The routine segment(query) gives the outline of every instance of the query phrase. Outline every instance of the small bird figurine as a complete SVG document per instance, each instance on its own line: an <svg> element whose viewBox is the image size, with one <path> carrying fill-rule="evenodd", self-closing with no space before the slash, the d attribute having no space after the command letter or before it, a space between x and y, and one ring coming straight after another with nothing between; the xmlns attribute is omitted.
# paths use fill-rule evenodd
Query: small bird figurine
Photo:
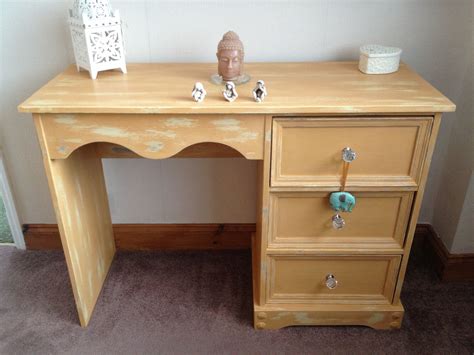
<svg viewBox="0 0 474 355"><path fill-rule="evenodd" d="M193 89L192 94L193 99L197 102L202 102L204 99L207 93L202 83L200 82L196 82Z"/></svg>
<svg viewBox="0 0 474 355"><path fill-rule="evenodd" d="M227 101L232 102L236 100L238 96L235 85L234 83L229 81L230 82L226 82L225 86L225 90L222 92L224 97Z"/></svg>
<svg viewBox="0 0 474 355"><path fill-rule="evenodd" d="M267 96L267 92L264 81L262 80L258 80L256 86L253 91L253 96L256 102L260 102L264 101L265 97Z"/></svg>

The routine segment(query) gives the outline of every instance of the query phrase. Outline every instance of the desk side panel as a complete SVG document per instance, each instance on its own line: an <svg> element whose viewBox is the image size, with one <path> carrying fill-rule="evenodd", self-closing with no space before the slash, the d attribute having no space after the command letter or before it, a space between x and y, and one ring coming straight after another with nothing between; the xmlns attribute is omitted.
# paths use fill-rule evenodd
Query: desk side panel
<svg viewBox="0 0 474 355"><path fill-rule="evenodd" d="M44 163L60 232L62 244L68 268L81 325L87 326L106 277L115 253L115 245L101 160L97 153L94 145L88 145L77 150L66 159L52 159L46 147L43 119L40 115L34 115L38 135L42 150Z"/></svg>
<svg viewBox="0 0 474 355"><path fill-rule="evenodd" d="M272 116L265 116L265 136L262 144L263 150L263 160L258 162L257 179L258 194L257 199L256 233L252 239L253 276L254 306L263 305L265 301L265 289L267 273L266 260L266 248L268 235L269 222L270 170L271 152Z"/></svg>
<svg viewBox="0 0 474 355"><path fill-rule="evenodd" d="M414 201L413 203L411 216L406 235L405 242L404 251L399 273L397 285L395 290L393 302L395 303L399 302L403 284L408 264L412 244L420 211L430 167L441 122L441 114L436 114L430 130L430 136L428 145L423 153L424 158L423 160L419 188L415 195Z"/></svg>

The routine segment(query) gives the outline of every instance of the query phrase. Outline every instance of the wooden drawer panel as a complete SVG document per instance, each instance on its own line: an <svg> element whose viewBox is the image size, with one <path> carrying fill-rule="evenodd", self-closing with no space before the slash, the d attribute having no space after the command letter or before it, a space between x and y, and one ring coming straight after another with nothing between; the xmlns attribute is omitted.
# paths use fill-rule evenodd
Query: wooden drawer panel
<svg viewBox="0 0 474 355"><path fill-rule="evenodd" d="M267 303L357 303L388 304L392 302L393 293L396 282L401 256L386 255L382 256L285 256L269 256L269 268ZM334 289L329 289L326 285L326 277L329 273L334 275L339 285Z"/></svg>
<svg viewBox="0 0 474 355"><path fill-rule="evenodd" d="M351 147L357 154L357 159L351 163L347 185L349 188L369 186L391 186L416 187L419 179L422 157L425 152L432 118L409 118L278 118L273 120L271 186L330 186L339 187L343 164L341 154L342 148Z"/></svg>
<svg viewBox="0 0 474 355"><path fill-rule="evenodd" d="M340 213L346 223L342 229L337 230L332 227L332 218L336 213L329 205L329 193L323 192L280 192L270 194L270 213L269 248L284 248L353 249L390 249L389 252L401 252L411 209L411 204L413 196L413 192L355 192L356 205L351 213Z"/></svg>
<svg viewBox="0 0 474 355"><path fill-rule="evenodd" d="M123 147L142 157L153 159L162 159L177 155L182 151L191 146L203 143L220 143L233 149L248 159L263 159L264 125L264 115L167 115L109 114L96 115L92 114L42 114L40 121L48 154L51 159L65 159L75 150L85 145L96 142L109 143Z"/></svg>

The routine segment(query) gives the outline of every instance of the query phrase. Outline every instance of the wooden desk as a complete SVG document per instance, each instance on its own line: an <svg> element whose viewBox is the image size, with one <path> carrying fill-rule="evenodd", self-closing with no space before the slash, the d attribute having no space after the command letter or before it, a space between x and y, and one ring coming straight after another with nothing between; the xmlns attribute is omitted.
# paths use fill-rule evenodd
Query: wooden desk
<svg viewBox="0 0 474 355"><path fill-rule="evenodd" d="M355 62L329 62L325 63L272 63L246 64L252 82L238 87L239 99L230 104L221 96L221 88L210 84L209 77L216 69L216 64L130 64L127 76L117 72L101 73L96 81L71 66L19 106L19 111L33 113L80 320L82 326L87 326L115 252L115 248L101 158L138 156L151 159L162 159L174 156L241 156L259 161L257 231L252 244L255 328L268 329L292 325L360 324L378 328L399 328L404 311L399 299L442 112L454 111L454 104L403 64L397 73L386 75L365 75L359 72ZM352 164L346 189L354 193L358 201L353 213L344 215L347 227L334 231L331 222L332 212L328 203L329 192L339 190L342 170L341 148L351 146L359 156ZM251 91L257 79L265 80L269 95L264 103L253 102ZM205 102L194 103L189 94L196 81L204 82L208 93ZM338 279L338 286L332 290L326 287L326 275L332 273Z"/></svg>

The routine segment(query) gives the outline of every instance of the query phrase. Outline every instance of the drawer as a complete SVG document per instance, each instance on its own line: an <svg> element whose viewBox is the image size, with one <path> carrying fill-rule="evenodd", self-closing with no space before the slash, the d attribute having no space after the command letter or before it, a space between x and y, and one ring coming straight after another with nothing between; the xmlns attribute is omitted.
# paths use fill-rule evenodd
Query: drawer
<svg viewBox="0 0 474 355"><path fill-rule="evenodd" d="M188 148L203 143L219 143L236 151L246 158L259 160L263 158L265 115L185 115L103 114L99 115L91 114L42 114L40 123L49 157L53 159L65 159L77 149L87 144L98 142L109 143L116 149L125 148L140 156L151 159L159 159L168 158L176 155Z"/></svg>
<svg viewBox="0 0 474 355"><path fill-rule="evenodd" d="M380 256L296 256L281 255L269 257L269 269L267 303L352 303L391 304L398 272L401 256L386 255ZM331 290L326 284L328 275L333 275L338 285Z"/></svg>
<svg viewBox="0 0 474 355"><path fill-rule="evenodd" d="M356 151L357 156L350 166L347 187L384 186L399 186L415 188L418 182L421 165L428 141L432 117L410 118L278 118L273 120L271 186L324 186L339 187L342 173L342 148L349 147Z"/></svg>
<svg viewBox="0 0 474 355"><path fill-rule="evenodd" d="M269 248L298 248L365 249L391 249L387 252L401 252L410 215L413 192L355 192L356 205L351 213L340 212L339 214L345 222L343 229L335 229L332 224L332 218L336 213L329 205L329 193L323 192L275 192L270 194Z"/></svg>

